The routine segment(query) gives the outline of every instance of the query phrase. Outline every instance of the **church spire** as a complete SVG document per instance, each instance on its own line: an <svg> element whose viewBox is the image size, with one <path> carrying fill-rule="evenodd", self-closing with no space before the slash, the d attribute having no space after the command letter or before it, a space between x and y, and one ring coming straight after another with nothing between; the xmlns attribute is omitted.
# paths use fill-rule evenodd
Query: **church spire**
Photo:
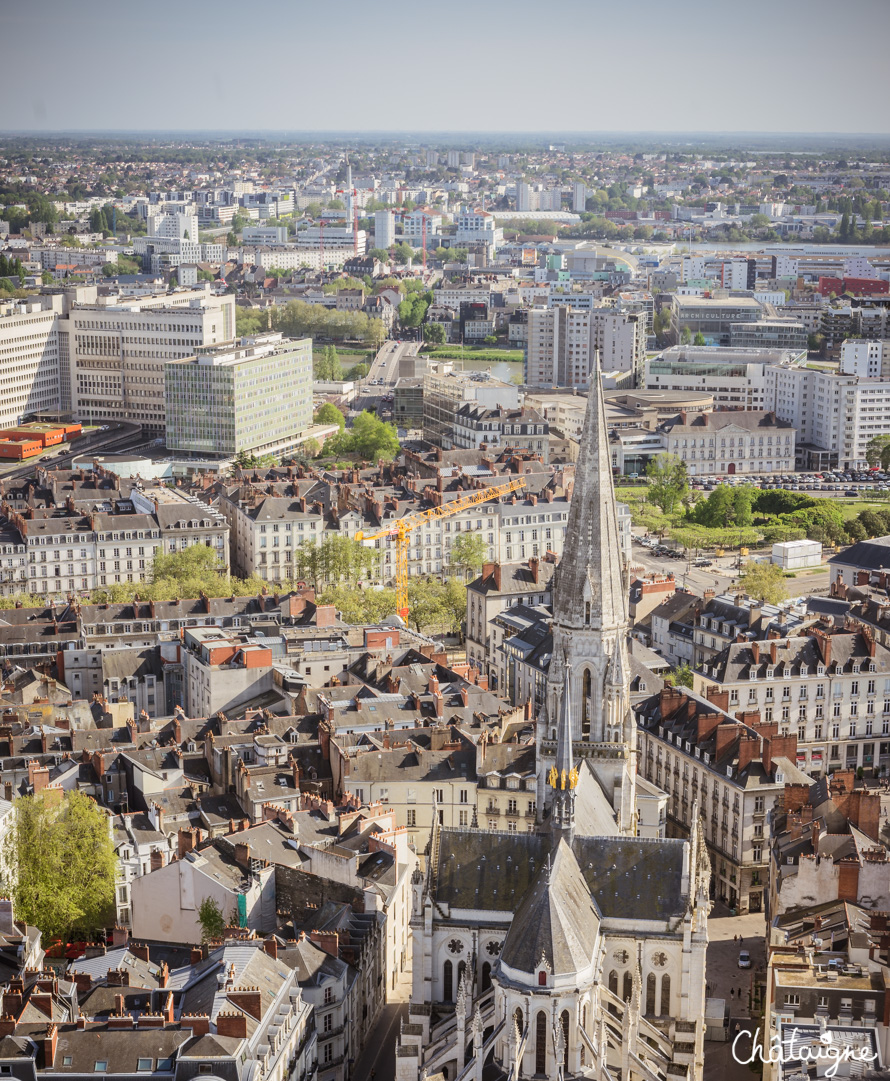
<svg viewBox="0 0 890 1081"><path fill-rule="evenodd" d="M564 676L564 683L559 710L555 764L550 770L549 783L552 790L552 827L555 834L561 834L571 846L574 834L574 809L575 793L578 777L573 760L572 737L571 672L566 665Z"/></svg>
<svg viewBox="0 0 890 1081"><path fill-rule="evenodd" d="M554 625L568 629L599 629L607 632L625 625L628 617L624 575L612 476L612 463L600 369L597 360L591 374L586 412L574 477L574 486L562 554L554 578Z"/></svg>

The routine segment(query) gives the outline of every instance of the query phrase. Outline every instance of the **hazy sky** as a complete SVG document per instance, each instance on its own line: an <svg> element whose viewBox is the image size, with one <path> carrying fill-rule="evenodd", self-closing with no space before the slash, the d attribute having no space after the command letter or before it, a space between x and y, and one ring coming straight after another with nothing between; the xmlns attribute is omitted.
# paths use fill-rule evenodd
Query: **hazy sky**
<svg viewBox="0 0 890 1081"><path fill-rule="evenodd" d="M85 131L108 130L667 131L889 132L890 128L890 0L624 0L447 0L443 3L374 3L367 0L212 0L150 0L0 0L5 91L0 130Z"/></svg>

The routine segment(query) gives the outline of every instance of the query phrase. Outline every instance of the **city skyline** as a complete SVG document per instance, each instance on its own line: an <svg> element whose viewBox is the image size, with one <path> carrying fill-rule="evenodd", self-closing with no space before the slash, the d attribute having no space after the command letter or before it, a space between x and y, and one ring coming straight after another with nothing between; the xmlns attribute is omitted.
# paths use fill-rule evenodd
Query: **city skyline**
<svg viewBox="0 0 890 1081"><path fill-rule="evenodd" d="M851 130L880 135L890 132L884 103L890 83L882 52L890 30L890 6L878 0L851 0L846 24L856 30L856 56L831 58L843 92L812 98L804 79L795 93L777 77L782 60L822 56L826 31L837 11L827 1L771 3L755 0L746 5L742 27L736 9L716 9L700 0L683 0L668 11L653 0L640 0L631 23L619 8L572 0L560 9L560 21L542 25L532 4L489 0L481 6L457 0L443 13L406 20L367 17L367 8L347 0L336 24L322 11L304 4L269 3L252 42L244 11L227 0L208 11L160 2L137 30L110 0L88 0L76 5L42 0L1 14L0 23L6 42L40 42L41 78L34 82L31 50L17 47L7 54L7 74L13 107L4 126L8 132L439 132L496 132L795 133L843 133ZM104 94L72 94L69 88L78 57L92 56ZM350 52L380 93L358 92L355 78L337 76ZM445 94L427 94L417 76L429 72ZM651 45L638 41L639 28L652 35ZM856 110L850 110L850 91L856 92Z"/></svg>

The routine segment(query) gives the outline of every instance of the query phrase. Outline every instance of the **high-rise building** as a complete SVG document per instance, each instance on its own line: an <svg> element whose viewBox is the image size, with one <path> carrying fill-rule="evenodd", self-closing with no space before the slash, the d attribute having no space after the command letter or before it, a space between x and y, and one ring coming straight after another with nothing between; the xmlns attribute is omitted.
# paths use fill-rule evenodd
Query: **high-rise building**
<svg viewBox="0 0 890 1081"><path fill-rule="evenodd" d="M207 348L188 358L170 361L164 365L167 448L172 451L226 458L243 451L267 454L293 449L312 420L312 348L310 339L290 340L275 332L244 339L238 346Z"/></svg>
<svg viewBox="0 0 890 1081"><path fill-rule="evenodd" d="M450 168L459 168L460 165L461 155L460 151L454 150L449 150L447 153L447 166Z"/></svg>
<svg viewBox="0 0 890 1081"><path fill-rule="evenodd" d="M160 209L158 212L149 214L147 221L147 236L173 239L190 240L195 242L199 240L197 215L189 212L183 212Z"/></svg>
<svg viewBox="0 0 890 1081"><path fill-rule="evenodd" d="M580 309L556 303L550 308L530 308L528 322L528 347L526 357L526 382L533 386L548 386L585 387L590 379L595 353L600 352L602 371L633 371L636 384L642 380L646 343L647 317L645 312L622 312L610 307Z"/></svg>
<svg viewBox="0 0 890 1081"><path fill-rule="evenodd" d="M573 185L573 202L572 207L574 213L583 213L586 209L586 202L588 195L587 185L582 181L576 181Z"/></svg>
<svg viewBox="0 0 890 1081"><path fill-rule="evenodd" d="M395 244L395 223L394 212L390 210L375 211L374 220L374 246L383 249L388 249Z"/></svg>
<svg viewBox="0 0 890 1081"><path fill-rule="evenodd" d="M6 427L21 423L32 413L57 411L61 407L59 318L63 311L64 297L59 295L19 301L10 301L0 304L0 425Z"/></svg>
<svg viewBox="0 0 890 1081"><path fill-rule="evenodd" d="M207 290L197 289L147 297L113 299L113 304L74 304L60 326L67 339L70 409L82 421L122 420L141 424L147 431L162 434L165 426L164 365L170 360L191 356L201 347L232 343L236 334L234 296L215 296Z"/></svg>
<svg viewBox="0 0 890 1081"><path fill-rule="evenodd" d="M516 186L516 210L523 212L530 211L538 209L538 200L537 193L528 183L520 182Z"/></svg>

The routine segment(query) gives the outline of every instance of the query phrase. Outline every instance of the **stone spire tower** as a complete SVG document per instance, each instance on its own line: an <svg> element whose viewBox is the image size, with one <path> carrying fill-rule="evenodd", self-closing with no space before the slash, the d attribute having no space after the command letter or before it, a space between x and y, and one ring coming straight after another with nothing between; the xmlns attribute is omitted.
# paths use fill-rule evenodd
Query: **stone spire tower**
<svg viewBox="0 0 890 1081"><path fill-rule="evenodd" d="M548 782L552 803L551 827L555 838L561 836L570 847L574 837L575 822L574 817L575 790L579 774L574 766L572 743L572 718L570 673L566 667L563 690L560 703L555 763L549 771Z"/></svg>
<svg viewBox="0 0 890 1081"><path fill-rule="evenodd" d="M634 801L633 781L636 735L631 713L629 687L627 585L622 556L612 476L611 459L599 362L592 373L563 551L554 578L553 659L548 676L546 719L538 722L539 776L542 780L556 751L558 704L566 684L573 704L572 735L575 756L588 758L610 798L622 832L633 829ZM540 784L539 806L553 804L548 791Z"/></svg>

